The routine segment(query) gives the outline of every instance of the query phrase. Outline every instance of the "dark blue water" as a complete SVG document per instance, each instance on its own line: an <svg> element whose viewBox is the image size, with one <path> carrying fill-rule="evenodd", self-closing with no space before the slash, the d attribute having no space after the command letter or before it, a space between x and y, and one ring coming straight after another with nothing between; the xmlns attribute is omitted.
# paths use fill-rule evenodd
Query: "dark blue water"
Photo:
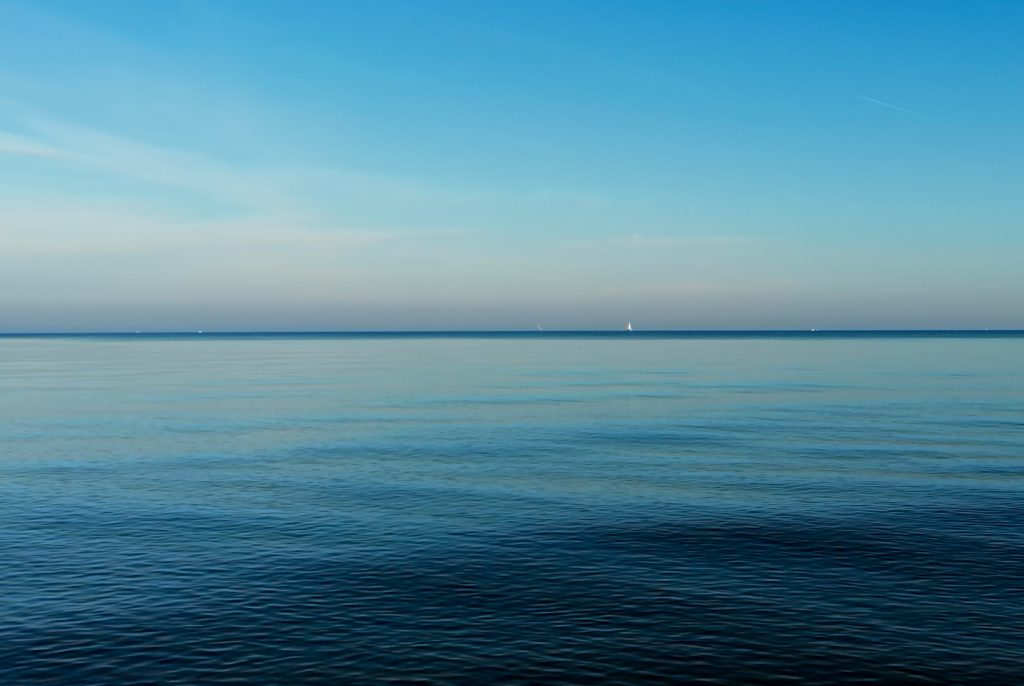
<svg viewBox="0 0 1024 686"><path fill-rule="evenodd" d="M865 684L1021 684L1024 676L1024 336L1014 333L840 334L229 335L1 337L0 363L0 684L534 684Z"/></svg>

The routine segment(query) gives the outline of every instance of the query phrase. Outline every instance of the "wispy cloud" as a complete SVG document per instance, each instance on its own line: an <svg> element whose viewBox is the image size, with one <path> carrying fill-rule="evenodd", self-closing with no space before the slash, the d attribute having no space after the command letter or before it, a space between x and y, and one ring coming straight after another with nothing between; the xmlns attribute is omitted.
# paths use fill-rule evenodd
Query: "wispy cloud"
<svg viewBox="0 0 1024 686"><path fill-rule="evenodd" d="M926 120L929 118L918 112L878 99L867 96L862 94L858 94L858 98L886 108L906 114L921 119Z"/></svg>
<svg viewBox="0 0 1024 686"><path fill-rule="evenodd" d="M752 238L744 236L704 234L679 235L663 234L650 234L637 232L625 235L617 235L578 241L574 243L581 246L590 246L617 249L655 250L676 249L702 249L736 247L749 245L753 242Z"/></svg>
<svg viewBox="0 0 1024 686"><path fill-rule="evenodd" d="M61 151L32 138L10 133L0 132L0 155L7 155L41 157L61 157Z"/></svg>
<svg viewBox="0 0 1024 686"><path fill-rule="evenodd" d="M73 202L49 208L41 203L8 203L0 220L0 235L4 239L4 259L69 256L88 257L101 256L143 258L147 257L162 258L171 253L192 254L208 259L213 255L226 259L242 248L247 253L263 251L286 262L291 254L304 253L337 257L349 249L413 235L409 232L338 227L329 231L312 229L282 216L259 218L184 219L123 203L117 206Z"/></svg>
<svg viewBox="0 0 1024 686"><path fill-rule="evenodd" d="M5 294L31 294L32 299L83 297L98 300L192 298L198 302L233 290L238 298L291 298L297 301L366 289L373 281L360 270L366 250L441 250L459 234L441 222L430 222L430 207L461 201L426 181L353 172L333 167L264 165L227 160L205 150L166 146L33 113L18 112L0 134L0 171L17 178L27 159L36 158L56 172L45 184L32 175L16 188L0 186L0 243L0 290ZM381 218L375 210L392 206L410 208ZM88 193L77 192L73 178L86 177ZM420 208L427 219L402 223ZM199 202L181 199L193 195Z"/></svg>
<svg viewBox="0 0 1024 686"><path fill-rule="evenodd" d="M187 190L248 210L280 210L287 200L282 190L285 185L269 175L227 163L205 153L156 145L99 130L47 118L37 117L24 122L24 126L33 137L0 134L0 150L6 137L11 138L10 145L14 152L29 151L37 155L44 155L66 167Z"/></svg>

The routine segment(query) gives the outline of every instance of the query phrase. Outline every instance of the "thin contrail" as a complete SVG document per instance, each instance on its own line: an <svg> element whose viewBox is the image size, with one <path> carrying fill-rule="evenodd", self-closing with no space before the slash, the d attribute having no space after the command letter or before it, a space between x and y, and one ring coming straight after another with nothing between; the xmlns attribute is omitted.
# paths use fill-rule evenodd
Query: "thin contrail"
<svg viewBox="0 0 1024 686"><path fill-rule="evenodd" d="M922 119L928 119L925 115L881 100L860 94L857 96L862 99L876 104L885 107Z"/></svg>

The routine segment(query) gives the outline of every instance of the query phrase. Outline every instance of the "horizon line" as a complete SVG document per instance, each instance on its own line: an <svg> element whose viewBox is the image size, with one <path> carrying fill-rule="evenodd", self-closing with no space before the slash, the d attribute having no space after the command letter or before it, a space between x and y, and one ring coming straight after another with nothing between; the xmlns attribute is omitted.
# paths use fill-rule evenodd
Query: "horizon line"
<svg viewBox="0 0 1024 686"><path fill-rule="evenodd" d="M163 336L167 337L270 336L444 336L485 336L510 335L539 338L546 336L570 335L631 336L660 335L745 335L800 334L804 335L883 334L937 335L948 334L1024 334L1024 328L822 328L731 328L726 329L543 329L389 329L232 330L89 330L67 331L0 331L0 337L104 337Z"/></svg>

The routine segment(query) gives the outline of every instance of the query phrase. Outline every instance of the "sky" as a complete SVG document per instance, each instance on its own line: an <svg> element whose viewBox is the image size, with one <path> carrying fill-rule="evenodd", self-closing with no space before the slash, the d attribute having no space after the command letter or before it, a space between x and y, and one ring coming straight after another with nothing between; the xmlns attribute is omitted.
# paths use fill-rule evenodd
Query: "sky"
<svg viewBox="0 0 1024 686"><path fill-rule="evenodd" d="M275 330L618 329L630 320L636 329L1024 328L1024 4L1012 0L847 2L474 0L271 1L0 0L0 331Z"/></svg>

